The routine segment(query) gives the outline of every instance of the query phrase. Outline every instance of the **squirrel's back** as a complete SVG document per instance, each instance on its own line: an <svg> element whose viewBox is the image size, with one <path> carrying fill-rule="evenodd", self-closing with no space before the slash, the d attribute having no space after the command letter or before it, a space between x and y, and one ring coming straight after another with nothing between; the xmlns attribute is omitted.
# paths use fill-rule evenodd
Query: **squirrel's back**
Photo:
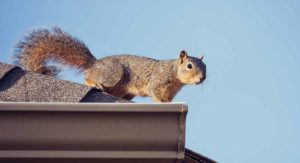
<svg viewBox="0 0 300 163"><path fill-rule="evenodd" d="M142 56L127 54L123 54L125 55L115 55L109 56L102 58L95 62L108 62L114 64L121 64L126 70L130 72L131 76L134 76L140 79L137 80L149 80L153 74L158 74L160 73L169 74L172 72L176 71L176 60L157 60L155 59ZM94 65L100 66L104 64L98 63ZM175 71L171 71L172 68Z"/></svg>
<svg viewBox="0 0 300 163"><path fill-rule="evenodd" d="M16 59L15 63L28 70L44 74L52 75L56 75L58 70L55 66L47 66L47 61L51 60L59 62L63 64L68 65L80 70L84 70L92 66L96 59L91 53L84 43L68 34L63 32L60 28L56 27L51 30L45 29L39 29L32 32L21 41L17 44L15 53L14 58Z"/></svg>

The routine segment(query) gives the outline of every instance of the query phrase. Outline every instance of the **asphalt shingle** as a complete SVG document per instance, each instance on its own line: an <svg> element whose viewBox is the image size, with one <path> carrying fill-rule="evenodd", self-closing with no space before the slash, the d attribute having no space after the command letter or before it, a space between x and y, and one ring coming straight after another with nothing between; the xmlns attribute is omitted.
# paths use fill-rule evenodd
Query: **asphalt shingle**
<svg viewBox="0 0 300 163"><path fill-rule="evenodd" d="M21 102L130 102L125 100L115 97L90 87L76 83L59 79L55 77L44 75L26 71L16 66L0 63L0 101Z"/></svg>
<svg viewBox="0 0 300 163"><path fill-rule="evenodd" d="M195 152L191 150L186 148L185 151L185 161L184 159L183 163L217 163L217 162L209 158Z"/></svg>

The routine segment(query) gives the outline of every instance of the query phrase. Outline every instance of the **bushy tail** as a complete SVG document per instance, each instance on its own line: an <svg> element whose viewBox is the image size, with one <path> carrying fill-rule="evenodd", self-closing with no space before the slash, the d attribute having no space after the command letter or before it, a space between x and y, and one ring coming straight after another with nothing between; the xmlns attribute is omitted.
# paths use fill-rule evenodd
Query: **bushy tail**
<svg viewBox="0 0 300 163"><path fill-rule="evenodd" d="M18 65L27 70L39 73L56 76L59 71L58 67L52 66L47 66L47 62L50 61L58 62L64 65L68 65L81 71L87 69L93 65L96 59L85 45L83 42L63 31L59 27L54 27L52 30L42 29L35 30L33 31L21 41L17 44L14 56L15 62Z"/></svg>

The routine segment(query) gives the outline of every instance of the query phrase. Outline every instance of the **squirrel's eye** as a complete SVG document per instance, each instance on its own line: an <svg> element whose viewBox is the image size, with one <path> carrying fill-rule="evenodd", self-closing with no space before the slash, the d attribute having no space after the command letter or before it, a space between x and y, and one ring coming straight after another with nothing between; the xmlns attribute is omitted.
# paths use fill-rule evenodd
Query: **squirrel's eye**
<svg viewBox="0 0 300 163"><path fill-rule="evenodd" d="M193 68L192 64L189 63L187 66L188 69L192 69Z"/></svg>

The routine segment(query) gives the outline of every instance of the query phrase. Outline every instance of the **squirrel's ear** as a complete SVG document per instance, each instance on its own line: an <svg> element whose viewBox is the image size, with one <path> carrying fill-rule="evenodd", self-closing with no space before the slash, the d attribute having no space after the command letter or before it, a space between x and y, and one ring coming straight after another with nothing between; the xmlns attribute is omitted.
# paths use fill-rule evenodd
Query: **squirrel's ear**
<svg viewBox="0 0 300 163"><path fill-rule="evenodd" d="M202 61L204 57L204 55L202 55L202 57L201 55L199 59Z"/></svg>
<svg viewBox="0 0 300 163"><path fill-rule="evenodd" d="M186 52L187 51L182 50L180 53L181 64L184 60L188 57L188 56Z"/></svg>

